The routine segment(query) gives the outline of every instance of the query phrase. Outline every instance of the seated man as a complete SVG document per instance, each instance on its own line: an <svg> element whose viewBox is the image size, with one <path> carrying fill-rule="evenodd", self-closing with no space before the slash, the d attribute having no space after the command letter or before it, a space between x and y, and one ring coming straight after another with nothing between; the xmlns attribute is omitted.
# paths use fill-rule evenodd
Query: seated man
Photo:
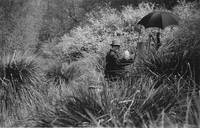
<svg viewBox="0 0 200 128"><path fill-rule="evenodd" d="M107 78L112 81L119 80L117 79L122 79L125 74L125 66L129 65L133 63L133 60L132 59L128 59L122 58L120 60L120 43L115 41L113 41L111 45L112 48L110 50L107 54L106 57L106 63L105 74L105 78Z"/></svg>

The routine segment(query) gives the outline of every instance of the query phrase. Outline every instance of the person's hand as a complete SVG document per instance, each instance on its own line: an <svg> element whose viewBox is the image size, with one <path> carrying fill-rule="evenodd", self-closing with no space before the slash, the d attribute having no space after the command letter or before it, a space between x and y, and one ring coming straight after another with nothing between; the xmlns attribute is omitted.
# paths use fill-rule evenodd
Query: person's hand
<svg viewBox="0 0 200 128"><path fill-rule="evenodd" d="M128 50L125 50L124 54L124 58L128 60L129 58L130 60L130 54Z"/></svg>

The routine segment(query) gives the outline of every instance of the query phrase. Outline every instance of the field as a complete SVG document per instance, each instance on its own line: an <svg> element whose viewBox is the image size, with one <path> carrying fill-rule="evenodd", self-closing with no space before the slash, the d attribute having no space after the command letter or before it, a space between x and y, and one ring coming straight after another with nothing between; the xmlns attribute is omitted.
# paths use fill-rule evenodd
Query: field
<svg viewBox="0 0 200 128"><path fill-rule="evenodd" d="M200 127L200 100L199 96L200 72L200 5L199 1L179 1L175 2L169 0L162 4L155 0L148 1L142 0L138 0L130 4L121 2L125 6L120 6L112 0L95 0L92 2L89 0L60 0L0 0L0 82L0 127L124 127L147 128L196 128ZM127 72L125 79L113 82L104 78L105 61L105 57L110 48L110 44L113 39L119 40L122 46L122 50L129 50L131 54L135 55L135 59L134 63L126 67ZM158 29L154 28L145 28L136 24L142 17L155 10L168 11L178 16L181 19L178 26L171 26L161 30L161 46L157 51L153 46L155 40L150 40L149 35L155 36ZM137 49L137 42L143 42L144 49Z"/></svg>

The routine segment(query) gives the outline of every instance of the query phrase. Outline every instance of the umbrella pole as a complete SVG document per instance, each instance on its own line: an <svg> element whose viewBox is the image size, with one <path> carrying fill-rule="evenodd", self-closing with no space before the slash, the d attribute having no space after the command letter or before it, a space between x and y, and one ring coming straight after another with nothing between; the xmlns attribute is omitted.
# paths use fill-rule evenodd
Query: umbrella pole
<svg viewBox="0 0 200 128"><path fill-rule="evenodd" d="M156 49L157 51L161 45L160 38L160 32L161 31L157 32L156 36L157 40Z"/></svg>

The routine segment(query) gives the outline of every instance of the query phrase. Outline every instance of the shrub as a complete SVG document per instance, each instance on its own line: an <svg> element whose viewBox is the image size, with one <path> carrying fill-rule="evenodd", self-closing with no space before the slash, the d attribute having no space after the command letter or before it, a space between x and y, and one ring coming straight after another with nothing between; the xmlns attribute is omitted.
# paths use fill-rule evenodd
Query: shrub
<svg viewBox="0 0 200 128"><path fill-rule="evenodd" d="M1 56L0 61L0 67L1 91L0 99L1 99L0 113L4 116L12 116L16 117L21 118L26 115L24 111L22 114L22 110L23 110L27 112L37 109L37 106L41 105L42 101L42 96L41 92L40 87L42 83L42 75L36 61L36 56L27 53L18 52L14 52L16 53L12 54Z"/></svg>
<svg viewBox="0 0 200 128"><path fill-rule="evenodd" d="M103 110L102 110L101 106L94 98L95 95L89 94L89 93L82 90L80 90L74 95L66 98L67 100L62 101L62 102L56 109L52 110L50 109L46 111L44 111L39 114L34 116L34 119L31 119L31 122L25 123L26 124L29 126L36 127L65 127L80 126L84 126L83 122L84 124L91 122L95 121L92 119L94 119L93 114L97 116L97 117L103 114Z"/></svg>
<svg viewBox="0 0 200 128"><path fill-rule="evenodd" d="M9 2L13 3L13 8L11 8L11 12L7 12L8 14L8 18L10 14L11 21L14 22L10 25L13 25L12 29L10 29L7 35L4 35L4 39L5 37L6 39L4 43L6 44L3 52L7 52L9 53L14 51L15 50L24 50L24 51L28 49L35 51L36 49L35 45L36 46L38 42L38 33L41 27L42 23L42 18L45 12L44 5L44 1L40 1L38 2L31 0L30 0L26 2L24 1L14 2L15 1ZM15 5L17 6L19 3L20 7L18 7L15 11Z"/></svg>
<svg viewBox="0 0 200 128"><path fill-rule="evenodd" d="M173 78L174 76L181 77L190 77L190 68L189 61L187 57L182 54L184 53L172 53L174 52L169 53L155 52L157 51L151 52L154 50L150 51L149 51L148 55L143 58L142 59L141 63L138 64L140 65L144 68L142 73L144 73L154 77L162 77L167 78L171 77Z"/></svg>
<svg viewBox="0 0 200 128"><path fill-rule="evenodd" d="M49 101L52 103L56 100L61 99L66 96L70 95L72 91L73 90L77 88L82 86L86 88L96 85L101 82L103 78L102 68L101 64L100 66L98 60L96 57L90 56L89 58L85 58L80 60L76 62L72 62L71 64L63 63L55 63L48 67L45 72L48 83L49 84L48 89L48 95L49 99L53 99Z"/></svg>
<svg viewBox="0 0 200 128"><path fill-rule="evenodd" d="M139 8L126 7L120 12L115 9L111 8L107 5L100 9L96 9L99 11L93 11L87 14L87 20L83 22L84 24L79 26L79 27L73 29L69 34L65 34L61 39L61 40L53 49L54 53L60 56L61 60L64 60L70 63L71 62L76 61L82 58L86 57L86 53L95 54L99 54L105 57L105 53L108 51L109 45L113 39L115 39L120 40L120 41L122 45L122 49L128 49L132 52L134 52L136 43L139 39L139 34L135 28L135 26L136 22L145 15L153 10L154 6L155 5L145 3L141 3L143 4L140 4Z"/></svg>

